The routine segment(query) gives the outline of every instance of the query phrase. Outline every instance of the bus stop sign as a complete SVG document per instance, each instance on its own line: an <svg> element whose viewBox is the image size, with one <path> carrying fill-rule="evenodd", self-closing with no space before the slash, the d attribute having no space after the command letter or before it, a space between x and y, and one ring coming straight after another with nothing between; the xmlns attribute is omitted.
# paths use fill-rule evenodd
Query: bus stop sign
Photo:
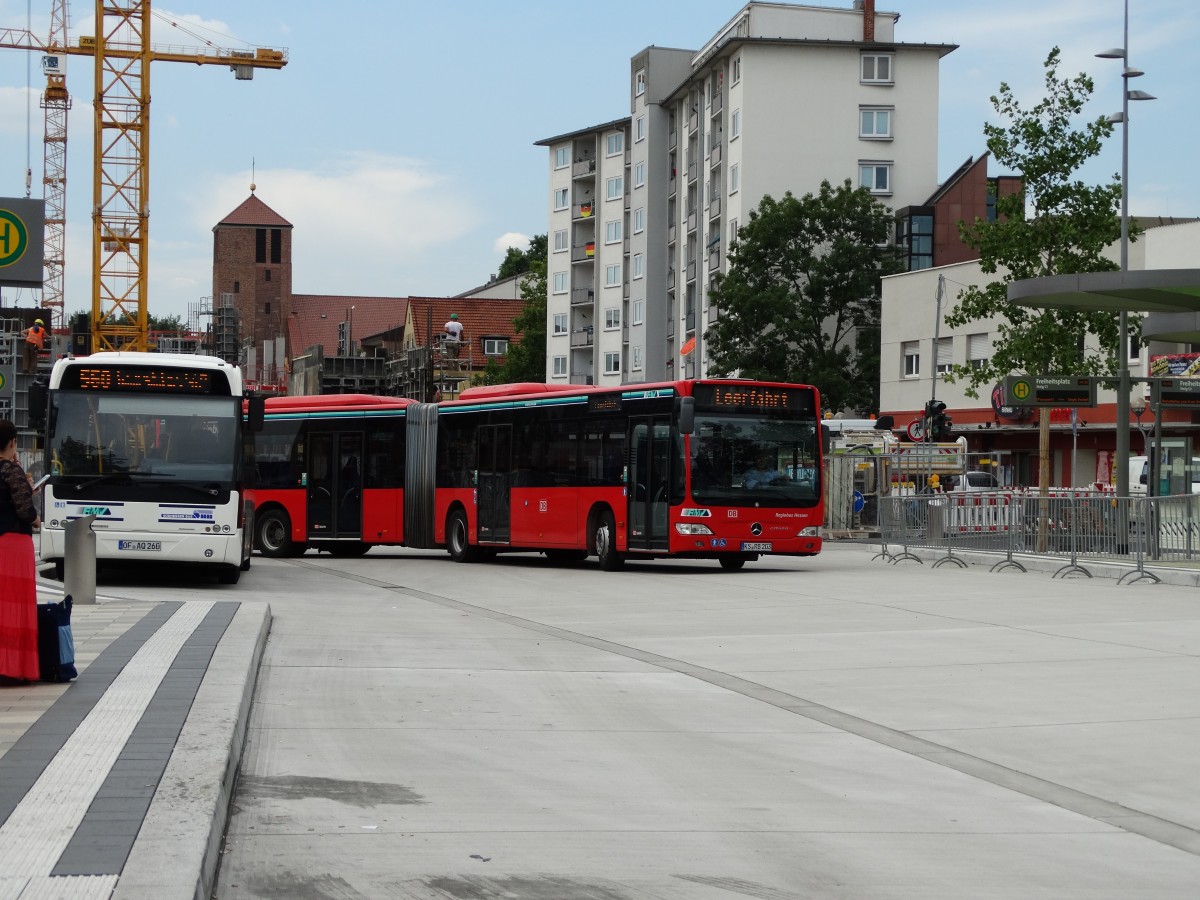
<svg viewBox="0 0 1200 900"><path fill-rule="evenodd" d="M1004 405L1015 407L1091 407L1096 405L1096 379L1083 376L1014 375L1004 379Z"/></svg>
<svg viewBox="0 0 1200 900"><path fill-rule="evenodd" d="M1192 407L1200 407L1200 378L1188 377L1172 377L1152 380L1152 402L1158 404L1160 408L1165 407L1185 408Z"/></svg>

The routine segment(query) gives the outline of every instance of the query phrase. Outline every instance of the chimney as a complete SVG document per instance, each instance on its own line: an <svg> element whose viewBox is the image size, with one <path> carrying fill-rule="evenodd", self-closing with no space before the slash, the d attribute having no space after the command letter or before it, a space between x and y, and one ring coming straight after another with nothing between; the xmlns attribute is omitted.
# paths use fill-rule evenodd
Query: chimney
<svg viewBox="0 0 1200 900"><path fill-rule="evenodd" d="M874 43L875 39L875 0L864 0L862 7L863 9L863 39L864 43Z"/></svg>

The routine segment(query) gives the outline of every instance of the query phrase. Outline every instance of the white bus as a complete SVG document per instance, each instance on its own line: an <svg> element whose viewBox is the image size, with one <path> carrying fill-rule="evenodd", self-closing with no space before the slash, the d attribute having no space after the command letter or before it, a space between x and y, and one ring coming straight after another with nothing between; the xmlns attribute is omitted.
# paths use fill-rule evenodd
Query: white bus
<svg viewBox="0 0 1200 900"><path fill-rule="evenodd" d="M234 584L249 565L251 542L241 476L243 461L243 383L239 368L212 356L130 352L100 352L87 357L59 359L50 374L44 465L50 481L44 486L41 555L62 578L66 552L65 525L74 520L93 515L97 561L152 561L205 566L224 584Z"/></svg>

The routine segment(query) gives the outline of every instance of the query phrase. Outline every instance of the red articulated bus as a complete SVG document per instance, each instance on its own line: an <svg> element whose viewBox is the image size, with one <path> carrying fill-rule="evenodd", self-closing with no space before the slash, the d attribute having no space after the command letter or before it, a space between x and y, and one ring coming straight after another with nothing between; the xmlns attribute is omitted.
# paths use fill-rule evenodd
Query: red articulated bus
<svg viewBox="0 0 1200 900"><path fill-rule="evenodd" d="M729 379L630 385L610 388L523 384L468 388L458 399L437 404L353 395L270 399L257 441L256 534L259 548L268 555L287 555L311 546L347 555L381 544L447 548L454 561L469 562L502 552L537 551L559 560L580 560L595 554L604 570L618 569L626 559L663 557L715 559L731 570L763 555L811 556L820 552L823 497L818 391L810 386ZM359 510L354 504L351 481L338 474L351 455L366 463Z"/></svg>

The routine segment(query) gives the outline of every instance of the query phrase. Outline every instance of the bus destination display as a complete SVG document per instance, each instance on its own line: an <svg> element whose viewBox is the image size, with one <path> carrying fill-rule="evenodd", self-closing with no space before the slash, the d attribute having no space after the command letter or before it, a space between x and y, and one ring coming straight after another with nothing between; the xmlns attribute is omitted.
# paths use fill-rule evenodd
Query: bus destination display
<svg viewBox="0 0 1200 900"><path fill-rule="evenodd" d="M146 367L98 366L75 366L65 371L61 388L113 393L127 392L150 393L217 395L230 395L228 382L223 373L170 367Z"/></svg>
<svg viewBox="0 0 1200 900"><path fill-rule="evenodd" d="M693 391L697 408L706 410L766 412L787 410L813 413L812 390L758 385L696 385Z"/></svg>

